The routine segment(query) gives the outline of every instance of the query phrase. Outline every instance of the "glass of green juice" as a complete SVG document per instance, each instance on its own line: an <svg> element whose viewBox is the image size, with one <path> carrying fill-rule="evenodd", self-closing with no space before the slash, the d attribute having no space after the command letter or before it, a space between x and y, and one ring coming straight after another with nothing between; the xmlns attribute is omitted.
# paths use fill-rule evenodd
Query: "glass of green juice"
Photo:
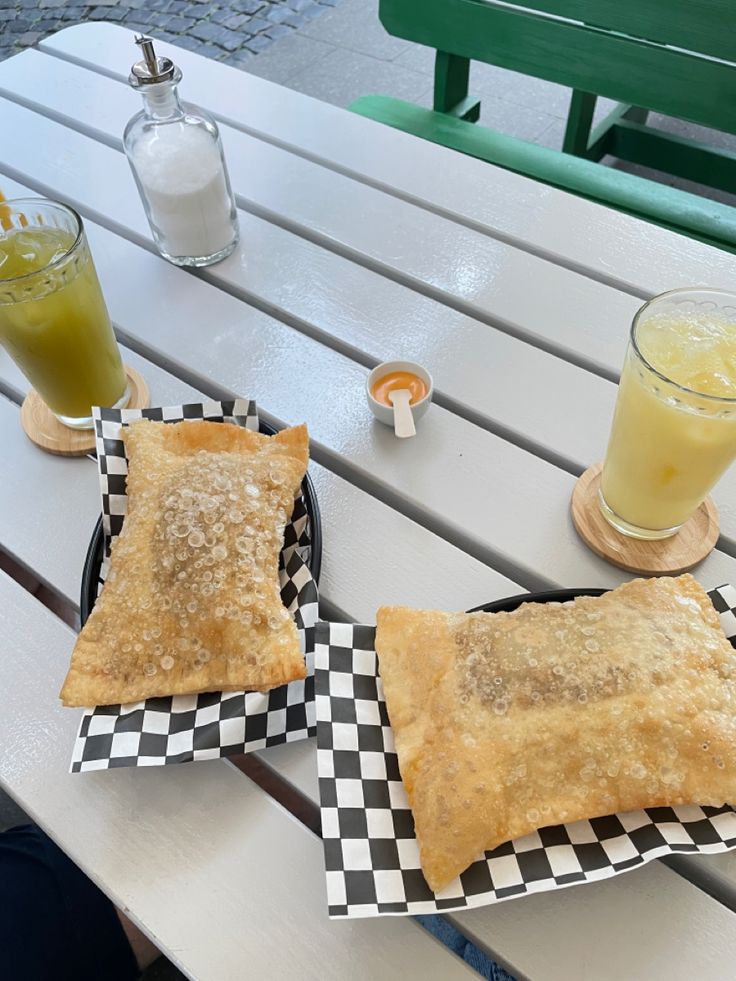
<svg viewBox="0 0 736 981"><path fill-rule="evenodd" d="M53 413L65 425L74 428L93 428L92 406L121 408L127 403L129 392L124 368L80 217L74 210L62 204L41 199L27 198L0 202L0 342Z"/></svg>

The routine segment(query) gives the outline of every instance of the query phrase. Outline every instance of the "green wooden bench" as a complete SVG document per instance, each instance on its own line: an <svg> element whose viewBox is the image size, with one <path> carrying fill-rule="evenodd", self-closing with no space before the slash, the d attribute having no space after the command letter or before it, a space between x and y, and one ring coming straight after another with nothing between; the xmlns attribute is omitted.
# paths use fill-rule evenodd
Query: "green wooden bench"
<svg viewBox="0 0 736 981"><path fill-rule="evenodd" d="M736 134L736 3L732 0L505 0L380 0L379 16L388 33L436 49L433 110L384 96L364 96L351 105L351 110L413 134L621 210L726 249L736 252L736 208L596 163L604 156L611 155L736 193L736 154L654 129L646 123L649 109ZM569 86L573 91L562 153L478 126L480 103L468 93L470 61L482 61ZM597 96L604 96L620 104L595 128L591 126Z"/></svg>

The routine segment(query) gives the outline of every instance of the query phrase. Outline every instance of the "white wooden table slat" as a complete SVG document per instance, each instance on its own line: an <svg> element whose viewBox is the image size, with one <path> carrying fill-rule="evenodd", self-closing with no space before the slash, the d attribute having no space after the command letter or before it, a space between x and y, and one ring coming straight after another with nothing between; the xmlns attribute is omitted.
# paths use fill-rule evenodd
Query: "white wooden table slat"
<svg viewBox="0 0 736 981"><path fill-rule="evenodd" d="M448 406L502 434L513 433L515 439L577 474L604 454L616 391L614 384L444 306L252 216L242 214L243 242L238 254L211 275L246 296L256 297L267 307L307 324L336 346L374 360L408 357L428 362ZM526 289L525 275L507 270L495 288L504 305L492 304L494 315L517 326L538 322L548 341L566 338L565 347L587 351L590 362L615 375L623 358L629 323L640 301L543 262L551 278L564 274L581 293L575 302L568 281L556 281L547 288L536 279L534 291ZM89 82L91 72L29 50L13 59L13 72L0 64L0 91L13 94L46 111L62 111L95 134L119 142L119 134L138 97L126 87L97 76L102 95ZM229 155L235 188L251 188L255 176L271 182L275 168L265 161L260 168L248 148L237 148ZM722 531L736 550L736 472L727 474L716 496L722 508ZM126 166L117 161L118 179L128 185L133 200L138 199ZM318 187L298 199L326 200L326 189ZM145 221L141 215L130 231L147 233ZM236 167L245 161L249 173L240 177ZM280 272L286 267L295 272L286 282ZM508 289L506 274L519 286ZM346 221L348 231L363 224ZM350 214L347 202L336 212ZM322 168L312 168L325 183ZM368 308L374 314L369 322L364 314Z"/></svg>
<svg viewBox="0 0 736 981"><path fill-rule="evenodd" d="M3 478L0 482L0 543L6 552L34 572L38 578L75 607L79 605L82 569L92 532L100 513L100 499L96 464L89 458L67 458L41 452L29 440L21 427L19 410L16 404L0 396L0 468ZM145 376L153 397L159 396L158 404L201 400L200 394L128 349L123 349L123 358ZM28 383L5 351L0 347L0 387L20 398L28 391ZM23 520L17 520L21 501L24 514Z"/></svg>
<svg viewBox="0 0 736 981"><path fill-rule="evenodd" d="M157 350L167 367L201 387L224 386L231 392L253 391L266 411L291 424L308 419L316 457L488 563L502 573L526 584L614 585L627 577L581 547L566 511L575 478L531 454L435 405L415 439L398 442L387 428L368 419L363 392L367 370L360 365L195 277L185 275L141 250L135 254L144 271L139 272L128 258L110 263L94 249L111 313L126 338L134 339L155 359ZM120 229L127 218L126 186L134 194L129 174L115 182L114 163L127 167L119 153L31 112L3 103L3 118L22 113L22 125L12 127L14 152L24 148L24 170L32 176L42 172L44 189L72 200L84 211L83 202L104 193L105 205ZM699 566L699 574L708 587L731 580L736 574L736 560L716 550ZM237 268L239 257L233 256L210 275L219 282L228 268ZM109 257L122 246L120 238L113 235L104 248ZM310 378L309 387L294 384L299 377ZM126 268L125 284L118 273ZM324 412L326 392L330 412Z"/></svg>
<svg viewBox="0 0 736 981"><path fill-rule="evenodd" d="M257 297L286 315L304 322L333 344L356 350L361 356L379 360L401 355L423 357L431 350L435 386L465 412L518 432L522 437L545 447L556 430L561 454L572 461L586 459L600 452L606 434L595 428L578 431L562 424L572 411L592 400L596 410L588 416L606 418L614 389L586 371L483 324L249 214L241 213L242 236L241 259L227 281L247 295ZM16 79L14 92L46 91L43 66L51 62L78 73L73 85L67 77L57 77L57 89L71 88L94 107L97 103L85 82L90 74L56 61L29 50L14 60L22 70L22 84ZM617 296L617 318L607 314L606 326L613 335L610 370L623 357L628 321L639 303L629 297ZM542 418L534 411L534 401L522 396L514 375L521 370L550 409ZM143 218L130 225L132 231L146 233ZM286 265L292 272L287 282L280 272ZM116 85L118 97L125 100L126 92Z"/></svg>
<svg viewBox="0 0 736 981"><path fill-rule="evenodd" d="M248 779L224 761L149 769L121 769L80 775L67 773L69 754L79 715L63 708L54 696L61 683L75 635L11 579L0 572L0 622L3 645L0 673L2 691L14 690L0 714L0 782L82 868L108 893L191 978L227 981L244 976L345 979L401 978L418 969L429 976L438 968L444 978L468 979L476 975L408 919L358 920L336 926L327 919L321 842ZM289 874L274 875L275 862Z"/></svg>
<svg viewBox="0 0 736 981"><path fill-rule="evenodd" d="M624 284L644 297L681 285L726 285L735 277L736 261L733 256L612 210L359 117L244 72L233 78L227 67L164 42L157 42L158 51L173 58L185 74L181 90L224 120L324 163L440 212L450 214L493 235L524 244L529 249L582 268L603 279ZM89 24L70 27L41 42L40 48L125 80L132 57L131 32L112 24Z"/></svg>
<svg viewBox="0 0 736 981"><path fill-rule="evenodd" d="M623 353L617 344L640 303L635 298L411 205L223 125L221 132L234 188L242 203L336 250L378 265L384 272L460 306L466 313L493 321L567 357L606 370L618 371ZM34 51L27 51L0 65L0 92L119 149L125 124L139 106L139 97L126 85ZM565 306L557 315L549 297ZM3 148L3 157L11 160L11 148ZM596 320L591 323L590 310L596 310Z"/></svg>
<svg viewBox="0 0 736 981"><path fill-rule="evenodd" d="M0 543L4 551L30 570L43 582L66 599L78 606L82 566L94 525L99 515L99 492L94 479L95 468L91 461L41 455L29 441L22 430L17 406L0 395L0 466L3 478L0 482Z"/></svg>
<svg viewBox="0 0 736 981"><path fill-rule="evenodd" d="M461 314L246 213L241 213L242 242L239 258L215 272L229 287L308 327L317 337L369 363L401 356L429 360L438 391L447 403L483 425L513 431L518 439L555 453L573 468L597 457L602 451L615 394L614 386L582 369ZM114 177L131 186L126 190L125 209L131 238L148 232L125 164L108 155L104 159L108 166L118 165ZM617 356L622 359L626 341L626 325L637 304L624 297L627 307L618 321ZM583 404L591 407L581 427L569 427L566 422ZM521 373L537 397L531 400L518 383ZM537 399L549 408L543 415L536 411ZM281 273L284 267L293 271L287 281ZM12 190L14 182L0 178Z"/></svg>
<svg viewBox="0 0 736 981"><path fill-rule="evenodd" d="M650 869L635 871L595 885L595 892L583 895L590 887L557 890L525 898L533 915L531 929L515 918L515 903L501 903L493 909L493 929L500 951L522 947L528 953L524 968L532 978L544 977L547 971L558 981L601 981L606 977L623 981L690 981L709 973L718 981L728 981L733 975L733 944L729 926L736 918L731 911L693 894L678 897L671 871L657 861ZM488 911L481 909L462 914L462 924L466 935L473 939L477 928L485 929ZM594 957L581 945L583 937L596 938ZM671 936L682 937L685 943L673 948ZM634 957L623 945L631 944L637 951ZM608 904L616 903L615 910L608 911ZM724 938L721 932L724 927L730 931ZM616 893L621 895L620 907L616 902Z"/></svg>

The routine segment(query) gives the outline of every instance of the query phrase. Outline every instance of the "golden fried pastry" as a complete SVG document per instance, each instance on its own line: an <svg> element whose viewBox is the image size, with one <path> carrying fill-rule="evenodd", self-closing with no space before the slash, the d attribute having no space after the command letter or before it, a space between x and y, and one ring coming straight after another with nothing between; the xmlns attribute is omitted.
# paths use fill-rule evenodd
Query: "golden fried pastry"
<svg viewBox="0 0 736 981"><path fill-rule="evenodd" d="M285 527L308 462L308 434L305 426L287 429L270 438L231 424L197 421L168 424L140 420L122 430L129 462L127 483L128 509L120 536L113 544L107 581L73 651L71 666L60 695L65 705L74 706L126 703L153 696L217 691L266 690L306 676L295 623L281 602L277 565Z"/></svg>
<svg viewBox="0 0 736 981"><path fill-rule="evenodd" d="M402 776L414 818L424 876L433 890L440 890L485 851L545 826L654 806L695 803L717 805L736 800L736 655L706 594L690 575L632 581L598 598L579 598L569 603L525 604L512 613L451 614L386 607L378 611L376 640L379 668Z"/></svg>

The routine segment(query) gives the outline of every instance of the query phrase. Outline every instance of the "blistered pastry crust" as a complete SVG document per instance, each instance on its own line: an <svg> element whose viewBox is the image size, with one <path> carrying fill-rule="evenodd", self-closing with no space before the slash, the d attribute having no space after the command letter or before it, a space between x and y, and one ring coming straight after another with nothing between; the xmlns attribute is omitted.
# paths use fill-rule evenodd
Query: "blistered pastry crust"
<svg viewBox="0 0 736 981"><path fill-rule="evenodd" d="M571 603L525 604L513 613L454 614L386 607L378 611L376 642L380 673L404 783L412 809L425 877L432 890L440 890L485 851L542 827L646 807L694 803L719 805L736 799L736 655L704 590L688 575L679 577L632 581L598 598L580 598Z"/></svg>
<svg viewBox="0 0 736 981"><path fill-rule="evenodd" d="M295 623L280 601L278 562L285 527L308 462L308 435L303 425L270 437L228 424L195 421L167 424L140 420L122 429L129 463L127 483L128 509L121 533L113 545L107 581L73 651L71 666L60 695L65 705L76 706L127 703L154 696L219 691L266 690L306 676Z"/></svg>

